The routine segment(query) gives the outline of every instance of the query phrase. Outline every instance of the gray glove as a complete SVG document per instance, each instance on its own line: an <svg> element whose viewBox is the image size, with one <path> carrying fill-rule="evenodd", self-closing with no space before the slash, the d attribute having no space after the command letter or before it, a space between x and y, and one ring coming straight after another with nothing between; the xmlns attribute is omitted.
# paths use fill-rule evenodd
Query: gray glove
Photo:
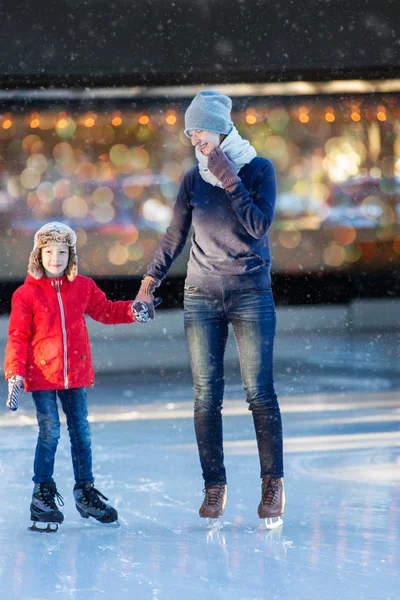
<svg viewBox="0 0 400 600"><path fill-rule="evenodd" d="M153 308L153 317L150 317L149 305L145 302L136 300L132 305L132 309L133 315L135 319L135 322L143 323L147 323L150 319L154 318L154 309L161 304L162 300L161 298L155 298L152 304Z"/></svg>
<svg viewBox="0 0 400 600"><path fill-rule="evenodd" d="M6 405L10 410L15 411L18 409L19 403L19 397L24 387L24 380L22 376L16 375L8 378L8 396L7 400Z"/></svg>

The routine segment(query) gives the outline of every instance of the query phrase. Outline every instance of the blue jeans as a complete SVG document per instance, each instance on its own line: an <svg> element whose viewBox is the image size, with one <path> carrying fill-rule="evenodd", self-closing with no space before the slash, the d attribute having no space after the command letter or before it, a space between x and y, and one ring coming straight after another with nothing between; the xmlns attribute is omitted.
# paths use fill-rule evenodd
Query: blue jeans
<svg viewBox="0 0 400 600"><path fill-rule="evenodd" d="M277 478L283 476L282 421L273 380L273 347L276 325L275 305L271 291L259 290L204 292L193 286L186 286L184 297L184 321L193 377L195 394L194 413L195 431L205 486L227 483L224 463L222 418L221 412L223 403L224 381L224 367L223 362L228 332L228 323L232 324L239 355L242 382L253 418L257 441L262 477L270 475Z"/></svg>
<svg viewBox="0 0 400 600"><path fill-rule="evenodd" d="M34 474L33 481L36 483L53 482L55 456L60 435L60 423L57 402L57 394L60 400L62 408L66 416L71 445L71 451L73 467L76 484L80 485L93 482L90 426L87 417L87 397L85 387L64 390L34 391L32 395L35 402L39 431L34 462Z"/></svg>

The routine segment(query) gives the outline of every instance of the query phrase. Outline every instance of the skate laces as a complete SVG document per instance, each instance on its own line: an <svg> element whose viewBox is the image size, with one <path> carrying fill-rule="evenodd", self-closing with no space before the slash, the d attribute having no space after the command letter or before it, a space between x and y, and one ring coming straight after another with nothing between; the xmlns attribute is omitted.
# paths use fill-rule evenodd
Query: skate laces
<svg viewBox="0 0 400 600"><path fill-rule="evenodd" d="M93 487L82 487L82 492L86 503L103 510L107 508L105 503L100 499L100 497L107 501L109 499L103 495L100 491Z"/></svg>
<svg viewBox="0 0 400 600"><path fill-rule="evenodd" d="M56 509L57 507L55 501L56 498L59 506L64 506L63 496L57 491L56 487L49 486L45 484L40 484L40 488L39 491L42 499L44 503L52 509Z"/></svg>
<svg viewBox="0 0 400 600"><path fill-rule="evenodd" d="M263 480L262 487L262 504L269 506L273 505L276 499L276 497L279 491L280 485L280 479L276 479L271 477Z"/></svg>
<svg viewBox="0 0 400 600"><path fill-rule="evenodd" d="M225 485L220 485L216 486L212 486L208 487L203 490L205 494L205 503L209 506L215 506L219 504L223 496L224 490Z"/></svg>

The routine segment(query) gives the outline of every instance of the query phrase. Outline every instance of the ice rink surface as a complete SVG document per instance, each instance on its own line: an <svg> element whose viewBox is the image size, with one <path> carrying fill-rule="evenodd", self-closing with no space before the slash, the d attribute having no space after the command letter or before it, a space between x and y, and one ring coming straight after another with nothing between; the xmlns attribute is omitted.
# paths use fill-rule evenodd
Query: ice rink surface
<svg viewBox="0 0 400 600"><path fill-rule="evenodd" d="M1 501L0 600L299 600L397 600L400 596L400 391L398 339L392 336L388 355L388 340L377 338L372 347L366 338L345 349L319 340L294 339L283 356L277 351L276 379L284 422L287 505L283 529L267 532L256 515L260 494L259 468L251 415L247 409L237 372L228 373L224 409L225 454L228 477L228 501L221 529L208 530L197 514L204 495L192 422L192 389L187 373L147 376L103 377L89 393L96 485L120 511L120 527L104 526L81 519L73 505L73 481L68 436L64 425L57 455L55 479L65 502L65 521L56 535L28 532L32 466L37 428L30 395L24 395L19 412L13 414L2 405L0 412Z"/></svg>

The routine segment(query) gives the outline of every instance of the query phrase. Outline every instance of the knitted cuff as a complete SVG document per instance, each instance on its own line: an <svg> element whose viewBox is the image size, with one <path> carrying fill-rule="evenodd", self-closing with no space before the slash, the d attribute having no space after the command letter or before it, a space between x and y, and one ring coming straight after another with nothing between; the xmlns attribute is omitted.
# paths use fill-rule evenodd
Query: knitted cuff
<svg viewBox="0 0 400 600"><path fill-rule="evenodd" d="M236 186L236 184L240 182L241 180L239 176L235 174L230 174L225 177L224 178L221 182L223 189L225 189Z"/></svg>

